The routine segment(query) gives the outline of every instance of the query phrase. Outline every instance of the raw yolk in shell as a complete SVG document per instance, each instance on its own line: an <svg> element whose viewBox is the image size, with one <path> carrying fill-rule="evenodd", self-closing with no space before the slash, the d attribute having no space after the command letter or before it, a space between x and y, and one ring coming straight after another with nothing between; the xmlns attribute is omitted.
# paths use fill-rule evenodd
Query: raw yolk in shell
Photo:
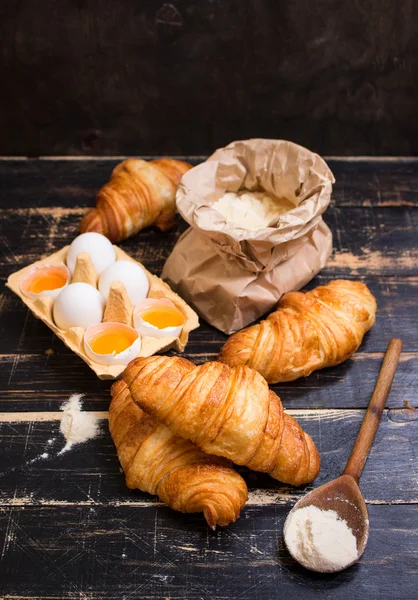
<svg viewBox="0 0 418 600"><path fill-rule="evenodd" d="M59 273L46 273L44 274L38 273L36 277L30 282L29 287L27 291L36 294L40 293L47 290L49 291L63 287L67 281L67 277L63 274Z"/></svg>
<svg viewBox="0 0 418 600"><path fill-rule="evenodd" d="M119 354L131 346L137 338L135 334L123 331L104 333L100 335L90 343L91 350L97 354L110 354L114 353Z"/></svg>
<svg viewBox="0 0 418 600"><path fill-rule="evenodd" d="M159 329L163 329L169 327L183 326L185 320L182 314L176 309L169 306L160 306L157 308L151 307L140 313L141 318L148 323Z"/></svg>

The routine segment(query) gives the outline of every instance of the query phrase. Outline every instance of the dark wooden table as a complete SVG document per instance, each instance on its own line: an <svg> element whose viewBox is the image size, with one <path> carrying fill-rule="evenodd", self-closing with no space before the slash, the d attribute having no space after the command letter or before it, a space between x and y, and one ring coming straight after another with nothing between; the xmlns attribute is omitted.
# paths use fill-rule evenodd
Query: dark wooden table
<svg viewBox="0 0 418 600"><path fill-rule="evenodd" d="M390 336L399 336L404 342L404 350L391 393L361 483L370 513L371 533L367 549L359 564L339 574L326 576L311 574L296 565L283 546L282 533L283 521L295 501L307 490L284 487L265 476L240 469L250 488L250 499L237 524L211 532L200 515L183 515L169 509L146 494L127 490L107 427L106 415L110 383L98 380L81 359L70 352L9 290L2 289L1 299L0 500L0 598L97 599L261 599L292 598L408 600L418 597L418 159L329 159L337 181L332 204L324 218L333 230L335 254L310 287L340 277L364 280L376 296L378 304L377 322L354 357L343 365L313 374L305 380L274 386L287 408L313 437L321 451L322 469L315 486L340 475L363 416ZM77 234L78 221L118 160L44 160L0 160L1 234L1 276L3 284L10 273L64 246ZM60 407L72 392L85 393L85 409L101 413L101 435L59 456L63 441L59 431ZM185 224L179 221L175 230L166 235L150 228L122 246L157 275ZM226 336L203 323L191 336L185 356L198 364L215 358Z"/></svg>

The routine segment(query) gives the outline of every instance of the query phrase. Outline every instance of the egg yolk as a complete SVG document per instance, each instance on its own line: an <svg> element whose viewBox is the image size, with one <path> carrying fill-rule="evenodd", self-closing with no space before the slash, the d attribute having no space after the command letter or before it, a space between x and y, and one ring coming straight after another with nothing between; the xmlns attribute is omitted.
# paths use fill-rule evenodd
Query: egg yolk
<svg viewBox="0 0 418 600"><path fill-rule="evenodd" d="M151 307L140 313L141 318L148 323L160 329L163 329L169 327L176 327L184 324L184 317L178 310L169 306L161 306L157 308Z"/></svg>
<svg viewBox="0 0 418 600"><path fill-rule="evenodd" d="M64 274L58 273L47 273L43 274L39 273L32 281L29 286L28 291L32 293L38 294L44 291L48 290L48 291L60 288L64 286L68 278Z"/></svg>
<svg viewBox="0 0 418 600"><path fill-rule="evenodd" d="M93 340L90 344L91 349L97 354L112 354L114 351L117 355L131 346L137 338L135 335L121 330L120 332L104 333Z"/></svg>

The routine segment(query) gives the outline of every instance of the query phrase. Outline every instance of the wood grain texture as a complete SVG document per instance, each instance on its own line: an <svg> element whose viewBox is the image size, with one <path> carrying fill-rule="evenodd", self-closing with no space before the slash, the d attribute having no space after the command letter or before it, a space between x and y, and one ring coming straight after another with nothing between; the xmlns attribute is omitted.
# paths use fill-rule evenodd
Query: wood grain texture
<svg viewBox="0 0 418 600"><path fill-rule="evenodd" d="M295 565L282 544L282 525L290 507L310 486L300 489L282 486L267 476L240 469L249 486L250 500L240 520L230 528L211 533L200 515L183 516L166 508L149 495L127 489L106 424L110 382L102 382L41 323L35 319L9 290L0 291L0 598L70 600L144 599L199 600L308 598L413 600L418 584L417 555L418 487L418 398L416 393L418 354L418 291L417 254L418 160L329 160L337 179L333 203L325 217L333 231L335 252L327 266L308 288L337 277L359 278L369 285L378 302L378 320L355 355L341 366L316 372L306 379L274 386L286 408L314 438L322 455L322 469L315 486L340 475L370 398L388 339L395 336L404 340L404 350L374 444L360 483L370 510L371 538L359 565L336 576L311 575ZM74 237L80 219L117 160L0 160L0 280L19 268L63 246ZM101 431L97 438L59 455L64 442L59 430L62 403L74 392L85 393L84 408L99 412ZM176 230L165 236L150 227L122 246L157 275L184 226L179 217ZM185 355L196 364L215 359L226 336L204 324L191 337Z"/></svg>
<svg viewBox="0 0 418 600"><path fill-rule="evenodd" d="M126 488L114 447L108 431L107 419L101 420L101 436L59 454L66 442L60 432L56 412L51 415L51 421L37 421L36 413L29 413L25 421L3 422L0 414L0 433L3 449L0 476L0 505L38 505L59 504L120 505L134 503L145 506L156 501L146 494ZM362 478L361 487L367 501L371 503L418 503L418 410L406 409L391 409L385 411ZM313 438L321 454L321 471L315 482L315 486L340 476L363 419L365 410L314 410L300 409L288 411ZM266 475L254 472L242 467L238 469L248 483L251 504L268 504L280 502L290 507L305 491L312 489L312 485L296 488L281 484ZM393 464L396 452L396 469L387 466Z"/></svg>
<svg viewBox="0 0 418 600"><path fill-rule="evenodd" d="M136 507L42 507L12 507L0 510L0 547L4 552L0 590L10 598L116 600L123 598L135 600L221 600L240 598L244 600L265 599L273 600L298 596L306 599L325 598L335 600L374 598L386 600L415 598L418 583L416 538L417 534L418 506L370 506L370 540L365 553L357 565L339 574L325 576L308 573L294 563L285 549L282 537L282 529L288 508L280 505L251 507L234 525L214 533L207 528L200 517L179 515L165 507L153 506L143 509ZM398 573L403 574L401 587Z"/></svg>
<svg viewBox="0 0 418 600"><path fill-rule="evenodd" d="M374 441L393 381L399 361L402 348L402 341L393 337L389 342L375 386L361 426L343 473L345 475L350 475L358 483L366 461ZM367 512L363 511L363 521L367 520Z"/></svg>
<svg viewBox="0 0 418 600"><path fill-rule="evenodd" d="M96 191L108 181L111 171L124 157L101 159L94 157L65 159L61 158L19 159L8 160L0 158L0 194L3 208L44 208L48 206L85 211L88 204L93 207ZM333 202L339 206L418 206L418 158L375 159L371 158L348 160L334 157L326 160L336 179L333 189ZM204 161L205 157L182 156L189 162L194 165ZM147 154L135 149L133 157L153 158Z"/></svg>
<svg viewBox="0 0 418 600"><path fill-rule="evenodd" d="M399 336L404 342L404 352L418 352L418 340L416 334L418 317L414 309L418 301L418 278L412 277L366 277L349 273L349 278L360 279L367 284L377 300L378 308L376 323L371 331L366 335L361 347L362 352L383 352L390 337ZM50 347L58 352L68 352L63 346L59 346L52 336L52 332L33 316L9 290L5 290L2 296L3 332L3 339L0 339L0 353L5 354L43 354ZM200 353L209 356L217 354L227 338L223 333L203 323L200 328L192 332L186 351L192 354ZM328 270L324 269L319 277L312 280L305 288L309 289L337 277L344 277L344 274L330 275ZM146 259L138 258L149 269L149 265ZM150 269L152 273L157 273L157 269ZM135 255L127 250L128 254Z"/></svg>
<svg viewBox="0 0 418 600"><path fill-rule="evenodd" d="M334 253L322 275L340 276L349 270L351 277L360 276L415 275L418 255L414 237L418 227L418 207L391 207L384 208L338 207L334 202L324 215L324 219L334 233ZM3 230L0 242L0 250L2 261L0 268L0 277L6 278L10 271L24 266L62 247L78 234L78 225L85 212L84 208L75 208L63 209L51 206L50 208L10 209L2 210L0 216L3 223L7 222L7 230ZM159 272L177 240L188 226L177 214L175 230L162 234L155 228L145 229L133 238L121 243L122 248L144 262L148 268ZM25 241L25 253L20 255L19 249ZM350 231L356 231L355 238Z"/></svg>
<svg viewBox="0 0 418 600"><path fill-rule="evenodd" d="M31 355L22 354L4 355L0 358L0 388L3 392L0 397L0 411L23 411L58 410L63 400L73 393L84 393L86 397L85 403L88 410L107 410L110 399L109 392L111 383L92 377L91 370L56 339L50 344L55 349L53 355L47 355L43 352ZM347 408L365 408L369 401L382 359L382 353L361 353L356 354L353 358L339 366L311 374L308 378L273 386L272 389L280 395L285 407L290 409L305 408L313 409L330 408L336 409ZM394 393L390 395L388 402L389 408L405 408L405 403L418 408L418 400L416 392L418 352L403 354L393 386ZM182 355L197 364L216 359L217 352L211 353L203 349L198 354L188 351Z"/></svg>
<svg viewBox="0 0 418 600"><path fill-rule="evenodd" d="M417 92L417 38L418 6L411 0L364 0L360 2L321 0L312 5L304 0L286 2L225 0L204 2L183 1L125 0L113 3L96 0L75 0L63 4L44 0L41 11L36 0L4 4L1 9L0 34L4 48L0 63L0 79L9 82L0 98L0 153L9 155L142 153L173 154L208 153L232 140L258 136L292 139L322 153L343 154L418 154L418 123L415 104Z"/></svg>

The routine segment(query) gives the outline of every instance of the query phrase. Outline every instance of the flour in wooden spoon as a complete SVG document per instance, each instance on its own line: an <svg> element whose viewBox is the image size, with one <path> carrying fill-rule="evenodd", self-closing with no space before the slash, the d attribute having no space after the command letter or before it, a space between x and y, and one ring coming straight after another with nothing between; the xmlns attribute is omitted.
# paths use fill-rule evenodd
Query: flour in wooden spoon
<svg viewBox="0 0 418 600"><path fill-rule="evenodd" d="M330 572L342 570L357 559L358 555L356 539L346 521L339 516L335 510L323 510L313 505L309 505L291 512L286 521L284 529L284 535L286 544L293 557L306 568L321 572Z"/></svg>
<svg viewBox="0 0 418 600"><path fill-rule="evenodd" d="M60 454L70 449L75 444L84 442L96 436L99 431L98 419L94 413L82 411L81 394L74 394L60 407L64 413L61 421L60 430L66 440L66 444L60 452Z"/></svg>

